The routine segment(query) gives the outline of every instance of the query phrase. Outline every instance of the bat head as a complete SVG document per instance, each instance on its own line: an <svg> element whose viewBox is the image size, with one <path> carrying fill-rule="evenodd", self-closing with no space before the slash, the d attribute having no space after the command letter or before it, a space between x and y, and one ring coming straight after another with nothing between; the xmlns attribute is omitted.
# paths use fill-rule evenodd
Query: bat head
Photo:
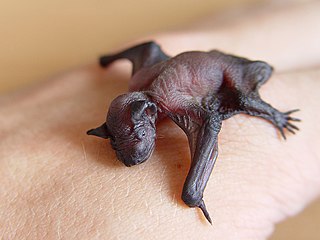
<svg viewBox="0 0 320 240"><path fill-rule="evenodd" d="M156 132L155 124L157 117L157 107L154 103L150 101L146 95L140 92L133 92L131 93L123 94L114 99L111 104L108 112L106 122L99 127L88 131L86 134L93 135L107 139L110 138L112 147L116 152L117 158L127 166L130 166L142 163L149 158L154 149L155 144Z"/></svg>

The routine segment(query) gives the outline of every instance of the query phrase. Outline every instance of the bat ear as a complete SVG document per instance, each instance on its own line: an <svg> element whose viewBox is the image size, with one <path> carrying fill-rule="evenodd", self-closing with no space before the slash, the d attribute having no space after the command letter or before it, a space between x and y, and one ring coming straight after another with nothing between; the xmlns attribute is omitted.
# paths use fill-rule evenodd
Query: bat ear
<svg viewBox="0 0 320 240"><path fill-rule="evenodd" d="M142 117L144 113L146 113L151 116L155 116L157 112L157 106L153 103L147 100L138 100L140 101L136 101L131 104L131 112L132 120L136 120L137 121L141 120Z"/></svg>
<svg viewBox="0 0 320 240"><path fill-rule="evenodd" d="M88 135L92 135L100 137L106 139L111 137L111 135L106 124L107 123L105 123L100 126L94 129L92 129L88 131L87 132Z"/></svg>

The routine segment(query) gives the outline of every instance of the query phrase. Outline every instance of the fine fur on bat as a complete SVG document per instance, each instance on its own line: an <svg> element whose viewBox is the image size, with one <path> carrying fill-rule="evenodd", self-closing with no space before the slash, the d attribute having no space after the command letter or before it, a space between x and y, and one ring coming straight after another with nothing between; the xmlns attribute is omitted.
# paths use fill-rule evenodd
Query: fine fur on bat
<svg viewBox="0 0 320 240"><path fill-rule="evenodd" d="M252 61L244 58L222 53L216 50L207 52L193 51L182 53L174 57L170 57L162 51L159 45L154 42L146 42L112 55L100 57L100 65L105 68L118 59L129 59L133 65L132 76L129 87L129 92L119 96L112 101L105 122L99 127L89 130L87 134L110 139L111 145L116 152L117 158L127 166L139 164L147 160L154 150L156 135L156 123L168 116L184 131L188 138L191 155L191 165L183 187L182 200L190 207L200 207L207 220L212 222L203 200L203 193L214 165L218 152L217 138L221 128L222 121L236 114L241 113L263 118L270 121L280 132L285 139L284 128L293 133L299 129L291 122L300 120L289 115L299 110L293 110L286 112L281 112L262 100L259 95L258 90L271 76L273 69L268 63L261 61Z"/></svg>

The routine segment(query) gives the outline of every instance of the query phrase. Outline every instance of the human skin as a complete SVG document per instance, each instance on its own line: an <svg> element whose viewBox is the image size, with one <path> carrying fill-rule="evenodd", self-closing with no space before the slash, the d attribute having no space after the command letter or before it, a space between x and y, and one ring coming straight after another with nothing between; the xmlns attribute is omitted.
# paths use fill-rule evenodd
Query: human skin
<svg viewBox="0 0 320 240"><path fill-rule="evenodd" d="M301 131L284 141L271 124L261 119L239 115L224 122L219 137L219 158L209 181L204 197L214 225L209 225L197 209L190 209L179 199L190 162L188 143L183 131L168 120L158 126L158 138L155 151L147 163L128 168L118 161L108 142L86 136L86 130L105 118L105 111L116 96L126 91L130 68L127 63L119 63L106 70L99 68L96 63L62 74L31 88L1 97L0 102L1 139L0 148L0 236L4 239L195 239L264 239L271 233L275 223L298 212L319 194L320 184L319 119L319 105L320 69L316 67L320 62L314 53L320 50L313 47L314 38L307 38L320 28L314 22L320 5L316 3L282 12L281 17L277 15L256 19L256 25L240 23L229 27L230 31L223 30L224 36L219 29L210 32L169 34L153 37L171 53L186 50L178 44L182 41L193 50L217 48L255 58L269 61L275 68L275 74L260 90L262 97L279 109L284 110L296 107L302 110L295 115L303 120L299 125ZM279 29L278 39L283 45L276 45L277 40L263 39L259 42L268 52L268 59L263 58L258 48L254 51L251 37L240 32L262 31L261 26L267 29ZM296 28L281 34L280 29L290 29L293 19L288 21L288 15L295 15L297 20L308 11L304 23L311 28ZM238 43L225 48L223 39L229 37ZM303 47L304 51L300 52L302 42L307 43ZM302 65L306 70L295 70ZM257 21L265 21L266 26ZM299 54L299 59L291 58ZM214 31L220 38L215 38ZM295 43L284 44L290 41Z"/></svg>

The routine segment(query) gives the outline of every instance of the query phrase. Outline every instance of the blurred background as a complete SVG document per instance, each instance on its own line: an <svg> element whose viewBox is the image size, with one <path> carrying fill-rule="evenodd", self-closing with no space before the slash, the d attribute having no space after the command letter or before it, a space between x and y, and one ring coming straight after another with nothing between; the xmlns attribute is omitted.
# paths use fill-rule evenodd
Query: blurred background
<svg viewBox="0 0 320 240"><path fill-rule="evenodd" d="M159 1L141 0L104 0L93 0L89 1L79 0L57 0L53 1L45 0L30 0L26 1L10 0L0 0L0 44L1 48L0 61L0 94L4 94L29 85L63 71L95 60L97 56L111 51L115 47L134 39L154 33L182 28L223 12L237 12L237 10L255 7L262 8L272 5L283 5L290 4L294 1L238 0L202 0L163 0ZM320 239L320 201L314 203L297 216L277 225L271 240L289 239L293 240L300 239Z"/></svg>

